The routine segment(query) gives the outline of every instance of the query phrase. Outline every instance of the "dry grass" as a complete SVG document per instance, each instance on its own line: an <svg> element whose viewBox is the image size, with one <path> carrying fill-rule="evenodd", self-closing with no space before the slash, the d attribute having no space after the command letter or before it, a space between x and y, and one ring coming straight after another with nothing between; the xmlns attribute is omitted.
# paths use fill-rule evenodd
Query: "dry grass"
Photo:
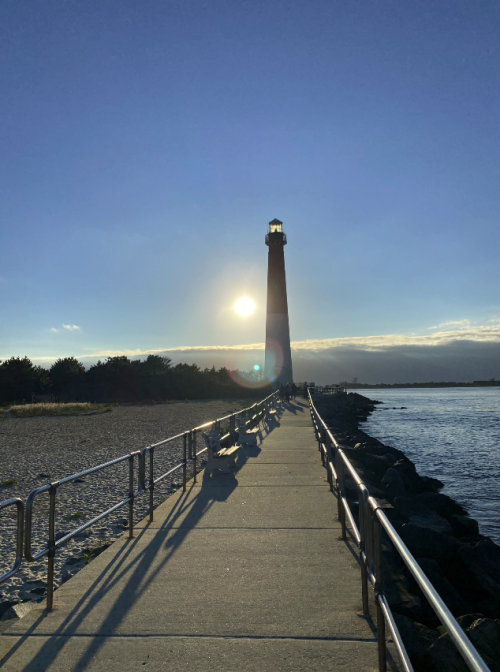
<svg viewBox="0 0 500 672"><path fill-rule="evenodd" d="M80 403L38 403L34 404L14 405L5 409L11 416L18 417L29 417L47 415L51 415L55 416L66 415L92 414L109 412L112 410L112 406L104 404Z"/></svg>

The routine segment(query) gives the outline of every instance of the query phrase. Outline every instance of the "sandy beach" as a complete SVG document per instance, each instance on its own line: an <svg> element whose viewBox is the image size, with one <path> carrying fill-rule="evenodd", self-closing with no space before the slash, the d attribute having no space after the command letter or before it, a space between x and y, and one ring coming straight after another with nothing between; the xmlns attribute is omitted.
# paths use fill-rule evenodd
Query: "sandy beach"
<svg viewBox="0 0 500 672"><path fill-rule="evenodd" d="M153 405L127 404L114 408L112 412L96 415L19 418L4 418L0 420L0 484L9 479L17 479L16 485L0 487L0 501L17 496L25 500L30 491L37 487L108 461L251 405L253 400L195 401ZM128 491L128 465L124 462L106 470L60 487L57 498L56 534L63 535L125 497ZM127 509L124 507L58 549L56 559L56 583L60 584L85 565L82 555L107 544L122 533L126 526ZM0 587L0 612L2 603L41 598L45 591L46 558L38 562L28 563L24 561L20 572ZM15 538L15 512L13 508L0 513L1 574L10 567L14 558ZM34 541L35 551L46 543L48 499L45 493L36 500L35 511ZM156 452L157 475L178 463L182 456L182 443L178 441ZM176 488L183 475L180 470L156 486L155 499L156 505ZM147 496L143 495L135 501L135 519L140 521L146 514Z"/></svg>

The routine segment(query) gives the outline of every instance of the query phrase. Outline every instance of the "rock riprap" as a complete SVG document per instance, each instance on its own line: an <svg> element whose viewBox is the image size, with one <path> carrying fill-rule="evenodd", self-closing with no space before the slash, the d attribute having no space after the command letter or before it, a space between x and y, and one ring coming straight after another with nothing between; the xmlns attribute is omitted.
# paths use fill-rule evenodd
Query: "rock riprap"
<svg viewBox="0 0 500 672"><path fill-rule="evenodd" d="M383 444L360 430L359 422L365 420L378 403L355 393L344 395L314 397L314 402L318 411L364 482L370 493L379 503L394 527L444 601L493 672L500 671L500 548L490 539L480 534L478 525L456 501L439 492L444 485L440 480L418 474L414 464L397 448ZM383 573L384 589L416 672L464 672L468 669L418 586L388 538L384 534L383 551ZM354 481L346 476L346 493L356 520L358 495Z"/></svg>

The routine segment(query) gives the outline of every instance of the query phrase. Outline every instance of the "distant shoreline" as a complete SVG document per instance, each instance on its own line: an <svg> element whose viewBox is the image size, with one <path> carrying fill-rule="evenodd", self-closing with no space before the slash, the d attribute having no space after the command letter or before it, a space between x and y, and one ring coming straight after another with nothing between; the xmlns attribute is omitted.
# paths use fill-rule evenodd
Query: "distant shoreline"
<svg viewBox="0 0 500 672"><path fill-rule="evenodd" d="M438 382L390 384L386 384L344 383L339 384L349 389L390 389L413 388L444 388L459 387L463 388L480 387L500 387L500 380L490 380L488 381L475 381L471 383L457 382Z"/></svg>

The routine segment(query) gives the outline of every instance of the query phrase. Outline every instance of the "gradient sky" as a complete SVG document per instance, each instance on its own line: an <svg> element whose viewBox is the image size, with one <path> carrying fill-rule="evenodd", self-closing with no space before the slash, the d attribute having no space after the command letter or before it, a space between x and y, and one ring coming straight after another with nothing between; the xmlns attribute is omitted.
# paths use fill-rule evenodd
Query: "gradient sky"
<svg viewBox="0 0 500 672"><path fill-rule="evenodd" d="M435 326L454 321L460 343L463 324L480 330L500 318L498 249L500 241L500 5L493 1L253 0L249 1L79 0L53 1L3 0L0 6L0 358L25 354L40 362L71 354L90 361L99 352L144 352L181 347L257 344L264 341L267 222L276 217L283 221L289 244L285 247L292 340L304 342L390 335L431 338ZM258 309L250 318L236 317L232 304L242 295L253 297ZM491 375L500 375L495 355ZM498 327L492 341L500 342Z"/></svg>

